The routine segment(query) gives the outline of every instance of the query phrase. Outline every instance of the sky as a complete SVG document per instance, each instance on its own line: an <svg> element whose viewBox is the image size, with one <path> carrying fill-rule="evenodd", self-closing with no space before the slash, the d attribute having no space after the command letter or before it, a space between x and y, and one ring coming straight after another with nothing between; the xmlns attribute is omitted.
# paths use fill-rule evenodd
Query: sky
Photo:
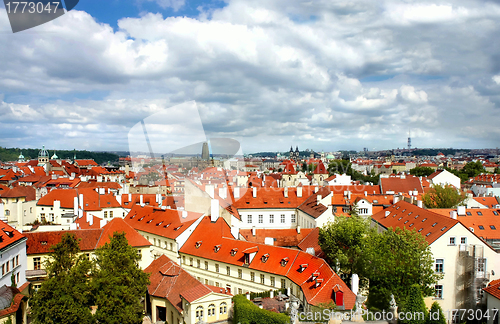
<svg viewBox="0 0 500 324"><path fill-rule="evenodd" d="M167 152L212 138L236 140L240 143L242 152L288 151L290 146L326 152L340 150L380 150L406 147L410 131L413 147L494 148L500 146L500 0L434 0L345 0L254 0L198 1L182 0L81 0L75 8L51 22L13 34L4 5L0 3L0 147L46 147L50 149L125 150L148 150L146 138L157 143L177 143L153 150Z"/></svg>

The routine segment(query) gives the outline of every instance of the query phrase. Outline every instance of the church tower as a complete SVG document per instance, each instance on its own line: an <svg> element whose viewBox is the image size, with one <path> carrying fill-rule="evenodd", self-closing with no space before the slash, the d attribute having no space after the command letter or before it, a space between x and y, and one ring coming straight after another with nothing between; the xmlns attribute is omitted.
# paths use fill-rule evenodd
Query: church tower
<svg viewBox="0 0 500 324"><path fill-rule="evenodd" d="M47 150L46 151L45 146L43 146L42 150L39 151L38 158L38 166L42 166L46 165L49 161L49 154Z"/></svg>

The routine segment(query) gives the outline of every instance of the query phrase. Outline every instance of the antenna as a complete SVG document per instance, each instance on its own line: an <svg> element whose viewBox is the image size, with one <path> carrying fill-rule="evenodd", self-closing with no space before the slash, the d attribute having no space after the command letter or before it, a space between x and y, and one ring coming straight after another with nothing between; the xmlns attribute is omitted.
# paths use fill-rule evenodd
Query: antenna
<svg viewBox="0 0 500 324"><path fill-rule="evenodd" d="M410 131L409 129L408 140L408 149L410 152L411 148L411 136Z"/></svg>

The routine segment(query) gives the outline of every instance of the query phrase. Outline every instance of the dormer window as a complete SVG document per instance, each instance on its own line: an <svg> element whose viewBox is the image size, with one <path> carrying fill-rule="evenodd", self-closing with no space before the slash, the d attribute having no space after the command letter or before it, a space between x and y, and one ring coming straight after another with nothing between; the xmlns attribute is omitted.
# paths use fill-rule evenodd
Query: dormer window
<svg viewBox="0 0 500 324"><path fill-rule="evenodd" d="M163 226L164 228L168 228L171 224L172 223L169 223Z"/></svg>
<svg viewBox="0 0 500 324"><path fill-rule="evenodd" d="M183 225L181 225L175 228L174 227L174 231L178 231Z"/></svg>
<svg viewBox="0 0 500 324"><path fill-rule="evenodd" d="M315 279L315 286L314 286L315 288L319 287L324 280L323 278L319 278Z"/></svg>
<svg viewBox="0 0 500 324"><path fill-rule="evenodd" d="M160 226L163 222L164 221L160 221L160 222L156 224L156 226Z"/></svg>
<svg viewBox="0 0 500 324"><path fill-rule="evenodd" d="M146 222L148 223L148 224L152 222L154 220L152 219Z"/></svg>
<svg viewBox="0 0 500 324"><path fill-rule="evenodd" d="M202 241L197 241L195 244L195 248L197 248L197 249L202 245Z"/></svg>
<svg viewBox="0 0 500 324"><path fill-rule="evenodd" d="M289 259L290 258L286 257L282 259L280 263L282 267L286 266L289 260Z"/></svg>
<svg viewBox="0 0 500 324"><path fill-rule="evenodd" d="M308 266L308 264L301 264L299 269L298 270L301 274Z"/></svg>
<svg viewBox="0 0 500 324"><path fill-rule="evenodd" d="M235 256L238 250L237 248L233 248L230 253L231 256Z"/></svg>
<svg viewBox="0 0 500 324"><path fill-rule="evenodd" d="M221 246L222 245L215 245L214 248L214 252L216 253L220 250Z"/></svg>
<svg viewBox="0 0 500 324"><path fill-rule="evenodd" d="M315 271L312 275L311 277L314 282L318 277L319 277L320 273L321 272Z"/></svg>
<svg viewBox="0 0 500 324"><path fill-rule="evenodd" d="M135 214L131 216L130 219L134 219L136 215L137 214Z"/></svg>
<svg viewBox="0 0 500 324"><path fill-rule="evenodd" d="M145 217L144 215L143 217L142 217L137 221L142 221Z"/></svg>
<svg viewBox="0 0 500 324"><path fill-rule="evenodd" d="M268 261L270 255L267 253L263 255L262 254L261 260L263 263L267 262L267 259Z"/></svg>

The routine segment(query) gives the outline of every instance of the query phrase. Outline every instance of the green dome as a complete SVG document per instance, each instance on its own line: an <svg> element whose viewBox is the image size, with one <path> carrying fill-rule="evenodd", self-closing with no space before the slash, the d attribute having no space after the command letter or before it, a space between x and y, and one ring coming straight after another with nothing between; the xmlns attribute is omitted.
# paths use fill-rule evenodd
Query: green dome
<svg viewBox="0 0 500 324"><path fill-rule="evenodd" d="M41 157L49 157L49 154L45 148L45 147L44 145L41 151L40 150L38 156Z"/></svg>

